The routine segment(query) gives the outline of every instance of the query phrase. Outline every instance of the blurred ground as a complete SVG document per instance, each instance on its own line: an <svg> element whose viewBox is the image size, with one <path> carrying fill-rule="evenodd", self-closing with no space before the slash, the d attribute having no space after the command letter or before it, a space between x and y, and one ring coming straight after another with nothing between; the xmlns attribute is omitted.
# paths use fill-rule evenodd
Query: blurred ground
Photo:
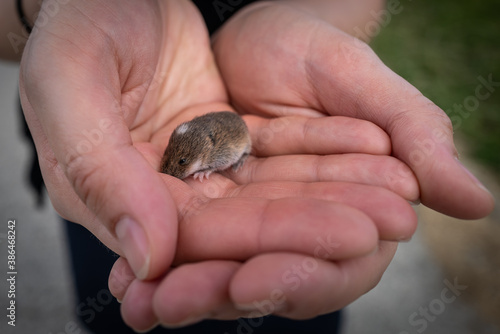
<svg viewBox="0 0 500 334"><path fill-rule="evenodd" d="M68 271L65 242L59 221L49 202L42 211L35 208L35 199L27 185L26 175L28 162L31 158L26 143L21 137L19 117L17 111L17 67L0 62L0 230L0 266L2 279L0 285L0 333L32 333L55 334L65 333L65 325L74 319L75 307L72 303L71 278ZM16 328L7 325L6 311L7 305L7 283L5 278L7 270L7 221L12 218L16 219L16 262L18 274L16 284Z"/></svg>
<svg viewBox="0 0 500 334"><path fill-rule="evenodd" d="M493 322L500 330L500 256L500 212L498 204L494 212L488 217L473 222L454 219L443 215L439 215L431 210L424 208L420 209L420 214L422 225L422 231L426 242L446 274L455 277L460 277L462 282L469 287L463 294L464 299L476 309L483 318ZM500 193L499 183L496 181L498 176L493 176L480 166L471 163L468 164L496 196L497 201Z"/></svg>
<svg viewBox="0 0 500 334"><path fill-rule="evenodd" d="M498 282L498 261L493 268L494 255L499 254L498 239L490 228L492 223L462 223L458 225L445 219L438 221L442 216L426 212L421 214L420 228L411 242L401 244L395 258L378 286L347 308L344 334L371 334L453 333L458 334L479 333L492 334L500 332L492 323L495 313L498 317L498 288L493 289ZM6 273L6 227L8 219L15 218L17 222L16 238L17 242L16 328L7 325L6 313L0 315L0 333L36 333L49 334L72 333L86 333L76 321L75 313L76 307L72 301L72 285L68 265L64 235L56 215L48 204L42 211L34 208L34 198L26 185L25 176L29 155L25 142L21 140L17 113L15 109L16 97L17 67L0 62L0 269ZM7 292L6 282L3 278L0 288L0 312L6 312ZM500 223L496 220L495 232ZM455 286L455 293L450 287Z"/></svg>
<svg viewBox="0 0 500 334"><path fill-rule="evenodd" d="M371 34L374 38L371 45L379 57L394 71L407 80L446 112L452 120L455 132L467 140L470 155L479 160L500 177L500 137L497 130L500 124L500 96L497 86L490 87L491 93L480 97L477 88L488 78L495 82L500 81L500 45L499 41L500 25L500 2L496 0L470 1L457 1L451 0L429 1L393 0L392 4L399 4L399 10L391 15L385 15L385 19L381 23L384 28L381 33ZM460 110L465 107L465 112Z"/></svg>
<svg viewBox="0 0 500 334"><path fill-rule="evenodd" d="M344 334L379 333L409 334L418 333L432 333L487 334L500 333L500 243L500 213L498 208L487 218L475 221L464 221L445 216L421 206L416 209L419 217L419 227L411 242L401 244L394 259L377 287L356 301L347 308L348 319ZM500 189L495 176L462 155L462 162L498 197Z"/></svg>

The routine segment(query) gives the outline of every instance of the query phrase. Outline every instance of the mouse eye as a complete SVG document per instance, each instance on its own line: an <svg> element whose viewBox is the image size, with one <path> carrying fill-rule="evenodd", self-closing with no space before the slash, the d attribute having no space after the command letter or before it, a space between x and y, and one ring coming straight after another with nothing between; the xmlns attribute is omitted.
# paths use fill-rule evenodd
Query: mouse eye
<svg viewBox="0 0 500 334"><path fill-rule="evenodd" d="M184 165L188 162L187 161L185 158L183 158L179 160L179 165L183 166Z"/></svg>

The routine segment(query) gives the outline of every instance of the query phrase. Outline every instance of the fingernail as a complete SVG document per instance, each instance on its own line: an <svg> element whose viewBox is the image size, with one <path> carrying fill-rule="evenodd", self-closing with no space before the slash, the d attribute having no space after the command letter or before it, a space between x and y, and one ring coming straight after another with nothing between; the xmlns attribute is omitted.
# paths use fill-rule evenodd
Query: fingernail
<svg viewBox="0 0 500 334"><path fill-rule="evenodd" d="M132 219L128 217L123 217L117 224L115 230L123 252L125 257L129 263L135 274L138 279L145 279L148 273L150 260L148 240L144 231L140 225Z"/></svg>
<svg viewBox="0 0 500 334"><path fill-rule="evenodd" d="M421 204L421 202L420 198L417 199L412 201L408 201L410 205L415 206L417 206Z"/></svg>
<svg viewBox="0 0 500 334"><path fill-rule="evenodd" d="M462 163L458 158L459 157L455 157L455 159L457 162L470 178L479 188L490 194L491 194L489 190L470 172Z"/></svg>
<svg viewBox="0 0 500 334"><path fill-rule="evenodd" d="M408 237L409 236L401 236L397 238L397 241L400 242L407 243L411 241L412 240L412 236Z"/></svg>

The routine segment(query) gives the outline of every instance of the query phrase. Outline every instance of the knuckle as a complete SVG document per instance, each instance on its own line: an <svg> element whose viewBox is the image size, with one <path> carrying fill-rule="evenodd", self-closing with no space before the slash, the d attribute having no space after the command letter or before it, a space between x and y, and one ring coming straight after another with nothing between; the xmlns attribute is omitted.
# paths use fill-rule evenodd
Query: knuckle
<svg viewBox="0 0 500 334"><path fill-rule="evenodd" d="M72 187L85 205L95 213L97 213L105 204L106 199L104 195L107 191L101 187L109 187L112 183L105 182L104 177L105 173L103 172L104 166L101 162L99 157L92 153L87 153L85 154L72 156L65 164L65 173Z"/></svg>

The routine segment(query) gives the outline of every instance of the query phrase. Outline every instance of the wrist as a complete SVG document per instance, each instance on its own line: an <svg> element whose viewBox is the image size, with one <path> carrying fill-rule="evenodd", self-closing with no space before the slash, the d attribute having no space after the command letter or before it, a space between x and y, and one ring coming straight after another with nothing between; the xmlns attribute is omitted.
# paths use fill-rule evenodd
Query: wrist
<svg viewBox="0 0 500 334"><path fill-rule="evenodd" d="M18 13L16 0L2 0L0 3L0 36L5 36L0 41L0 59L19 61L21 57L24 47L28 39L29 35L22 22ZM42 0L22 0L21 2L22 8L26 22L30 25L33 26L41 6Z"/></svg>
<svg viewBox="0 0 500 334"><path fill-rule="evenodd" d="M367 42L373 37L369 34L360 34L360 30L364 32L364 28L368 23L376 25L379 25L379 17L385 6L385 0L362 0L358 1L340 0L298 0L292 1L284 0L275 1L277 2L287 3L307 13L332 25L348 34Z"/></svg>
<svg viewBox="0 0 500 334"><path fill-rule="evenodd" d="M37 17L40 10L41 6L43 0L17 0L15 1L19 2L24 14L24 19L26 20L26 24L33 28ZM19 21L20 20L21 24L23 24L22 19L22 18L18 16Z"/></svg>

